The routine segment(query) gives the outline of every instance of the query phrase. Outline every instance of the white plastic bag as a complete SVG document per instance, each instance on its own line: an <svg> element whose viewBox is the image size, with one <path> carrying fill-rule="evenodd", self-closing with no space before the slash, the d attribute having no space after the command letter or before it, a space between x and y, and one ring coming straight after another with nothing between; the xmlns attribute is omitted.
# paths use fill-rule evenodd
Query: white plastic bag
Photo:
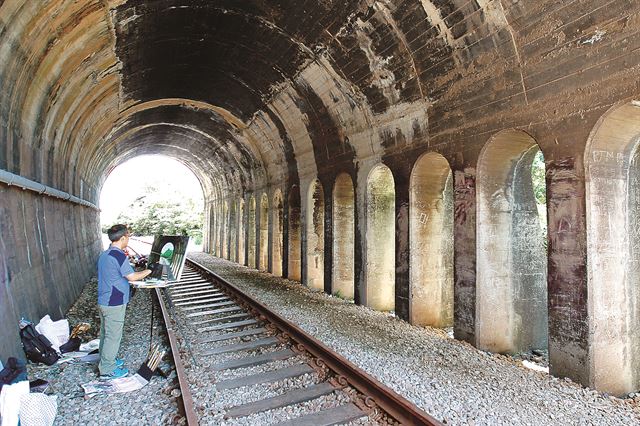
<svg viewBox="0 0 640 426"><path fill-rule="evenodd" d="M17 426L19 421L20 406L21 396L30 394L29 381L22 381L11 385L4 385L0 393L0 424L3 426Z"/></svg>
<svg viewBox="0 0 640 426"><path fill-rule="evenodd" d="M69 340L70 331L69 330L69 324L67 319L63 319L58 321L53 322L49 315L45 315L35 327L38 332L46 337L51 343L54 350L59 353L60 352L59 347L64 344Z"/></svg>
<svg viewBox="0 0 640 426"><path fill-rule="evenodd" d="M57 396L50 396L40 393L29 393L31 394L22 395L20 406L20 426L52 426L54 422L57 412Z"/></svg>

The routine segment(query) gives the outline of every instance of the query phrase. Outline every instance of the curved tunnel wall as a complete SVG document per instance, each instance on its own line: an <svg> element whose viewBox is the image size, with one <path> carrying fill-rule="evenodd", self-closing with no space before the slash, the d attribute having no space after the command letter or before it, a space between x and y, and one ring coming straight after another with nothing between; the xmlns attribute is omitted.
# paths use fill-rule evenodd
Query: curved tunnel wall
<svg viewBox="0 0 640 426"><path fill-rule="evenodd" d="M640 52L636 47L638 5L616 0L604 7L596 0L567 5L555 1L415 0L320 2L311 6L300 2L144 0L5 0L0 3L0 168L94 202L106 174L120 162L139 154L164 153L185 162L196 172L205 191L208 216L208 249L222 254L223 204L244 199L244 224L240 259L259 265L260 195L279 189L283 192L283 275L303 280L306 268L305 250L290 243L306 244L307 189L316 178L325 190L324 233L324 287L331 289L333 184L342 172L352 177L356 196L354 223L354 299L360 304L365 296L367 216L366 211L366 172L381 162L391 170L395 185L395 310L400 317L409 318L410 288L410 175L414 162L425 152L439 152L452 167L454 201L454 326L456 337L476 343L476 170L480 151L491 136L507 129L523 129L539 143L547 164L549 239L548 253L549 345L552 371L589 384L595 372L590 360L592 335L588 304L584 148L591 129L609 107L640 92L636 82ZM98 214L30 195L21 209L22 193L2 187L8 195L1 202L12 218L3 220L6 230L28 223L26 235L13 230L2 234L5 289L14 296L1 307L19 317L27 286L42 281L23 253L12 258L3 247L52 249L57 256L44 257L42 271L65 262L71 282L55 279L59 294L73 294L93 272L93 261L99 249ZM66 219L74 235L63 243L56 232ZM39 310L53 312L65 304L52 301ZM48 218L38 229L38 215ZM65 218L52 219L65 208Z"/></svg>

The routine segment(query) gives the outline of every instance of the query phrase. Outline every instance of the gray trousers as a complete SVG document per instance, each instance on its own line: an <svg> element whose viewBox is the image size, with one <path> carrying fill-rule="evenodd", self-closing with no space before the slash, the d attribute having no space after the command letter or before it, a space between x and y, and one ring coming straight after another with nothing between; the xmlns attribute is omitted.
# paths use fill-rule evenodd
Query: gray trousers
<svg viewBox="0 0 640 426"><path fill-rule="evenodd" d="M100 360L98 368L101 375L106 374L111 374L114 370L116 366L115 360L118 353L122 337L126 309L126 305L114 306L106 306L98 305L100 317L100 344L99 346Z"/></svg>

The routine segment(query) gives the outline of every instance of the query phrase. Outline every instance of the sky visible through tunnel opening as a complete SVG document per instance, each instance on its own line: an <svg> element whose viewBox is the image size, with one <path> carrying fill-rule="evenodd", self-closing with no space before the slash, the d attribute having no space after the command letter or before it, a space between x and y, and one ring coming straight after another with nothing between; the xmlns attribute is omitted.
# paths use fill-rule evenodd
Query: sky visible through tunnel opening
<svg viewBox="0 0 640 426"><path fill-rule="evenodd" d="M166 156L156 155L147 155L133 158L115 168L106 179L100 195L101 225L103 231L110 226L120 222L129 224L135 236L130 245L135 251L148 249L144 243L137 242L138 238L148 242L152 241L152 230L160 226L169 234L180 234L186 231L191 237L189 250L201 250L202 218L204 207L203 191L199 181L190 169L178 161ZM108 244L105 234L102 241Z"/></svg>

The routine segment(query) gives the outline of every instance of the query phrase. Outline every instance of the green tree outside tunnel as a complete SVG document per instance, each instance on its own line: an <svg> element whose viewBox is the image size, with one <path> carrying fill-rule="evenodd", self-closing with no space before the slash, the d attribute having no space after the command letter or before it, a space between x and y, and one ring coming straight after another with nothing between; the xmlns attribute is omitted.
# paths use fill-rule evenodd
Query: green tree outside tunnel
<svg viewBox="0 0 640 426"><path fill-rule="evenodd" d="M134 235L154 235L158 234L171 235L187 235L194 239L195 244L202 244L203 210L193 198L186 198L176 189L159 188L155 186L147 186L144 191L144 195L140 196L129 205L126 210L118 216L117 222L128 224ZM105 224L103 231L104 232L113 224Z"/></svg>

